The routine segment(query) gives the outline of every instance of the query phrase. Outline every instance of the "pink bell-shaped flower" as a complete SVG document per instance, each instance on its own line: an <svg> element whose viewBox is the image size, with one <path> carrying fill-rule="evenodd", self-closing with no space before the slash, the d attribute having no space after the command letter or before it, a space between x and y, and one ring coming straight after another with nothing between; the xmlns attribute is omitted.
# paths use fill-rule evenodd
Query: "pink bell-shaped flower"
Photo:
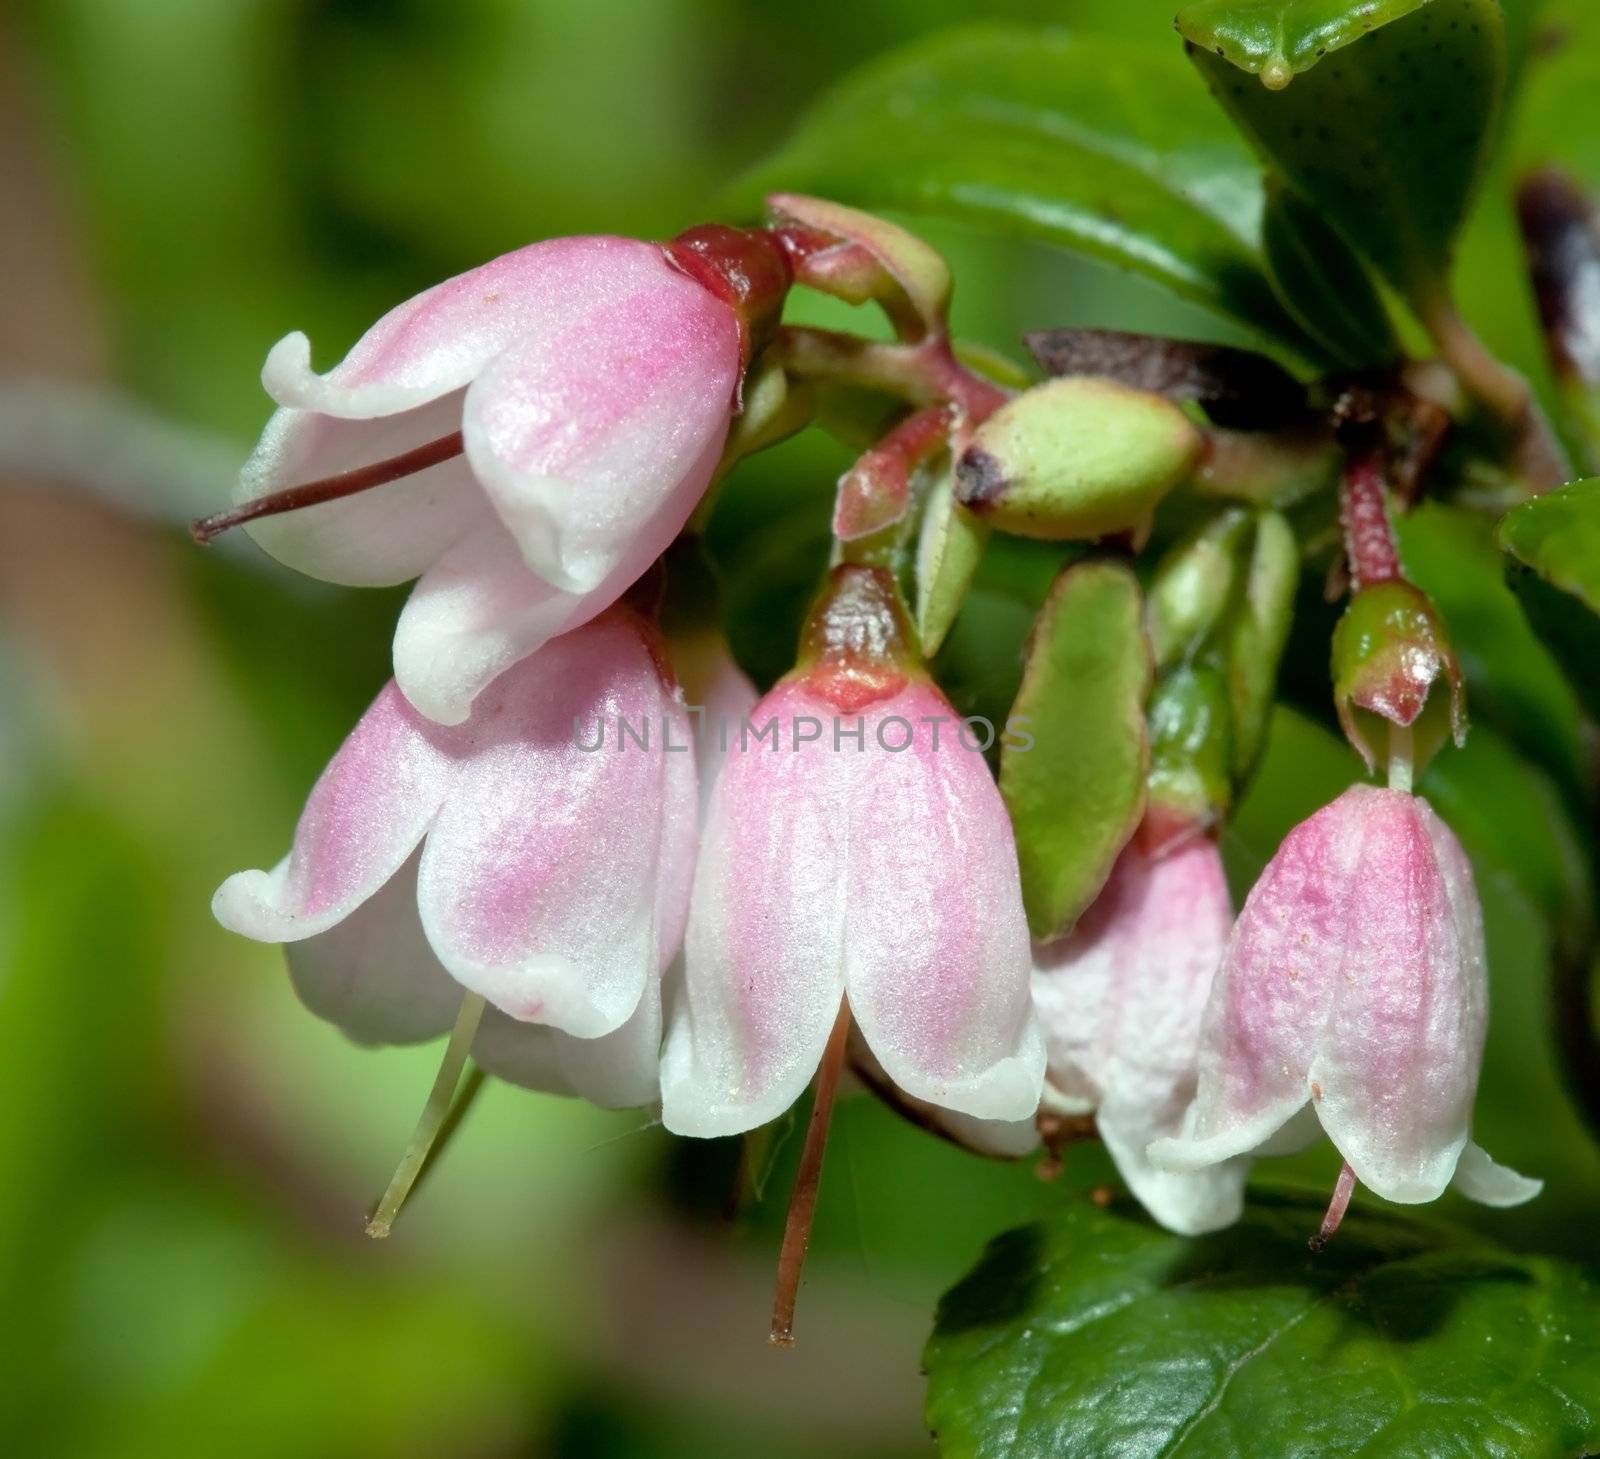
<svg viewBox="0 0 1600 1459"><path fill-rule="evenodd" d="M1150 1158L1173 1171L1195 1171L1247 1153L1286 1153L1327 1133L1347 1163L1324 1233L1331 1233L1356 1180L1396 1203L1434 1200L1452 1182L1467 1196L1490 1205L1513 1205L1536 1195L1541 1185L1495 1163L1468 1138L1486 1025L1487 986L1481 913L1468 860L1454 835L1422 799L1400 790L1357 785L1291 831L1255 885L1234 928L1207 1007L1201 1039L1197 1095L1179 1135L1152 1143Z"/></svg>
<svg viewBox="0 0 1600 1459"><path fill-rule="evenodd" d="M419 578L395 632L394 673L401 691L422 713L443 724L463 724L476 694L520 658L612 604L677 535L713 476L736 403L746 335L740 309L708 287L709 269L691 277L661 245L605 236L556 239L524 247L426 291L388 313L325 375L312 371L307 336L294 332L272 348L263 371L263 384L279 406L240 478L237 509L196 525L201 539L242 521L266 551L297 570L340 584L375 587Z"/></svg>
<svg viewBox="0 0 1600 1459"><path fill-rule="evenodd" d="M1034 1002L1045 1035L1049 1061L1042 1111L1073 1117L1092 1115L1108 1152L1136 1197L1163 1226L1186 1235L1215 1230L1234 1222L1241 1210L1248 1161L1238 1157L1184 1173L1155 1168L1145 1156L1150 1141L1177 1132L1194 1092L1202 1016L1231 926L1232 908L1218 850L1211 838L1198 834L1163 856L1152 858L1135 844L1124 851L1102 893L1067 937L1038 951L1032 985Z"/></svg>
<svg viewBox="0 0 1600 1459"><path fill-rule="evenodd" d="M843 1054L841 1008L846 1008L886 1077L914 1099L984 1119L1027 1119L1038 1105L1045 1051L1029 1002L1029 947L1010 823L981 753L962 738L960 718L901 650L906 630L892 583L881 569L838 567L812 623L803 663L730 732L734 741L710 799L686 938L684 983L669 1014L662 1070L663 1123L677 1133L704 1136L738 1133L775 1118L795 1101L829 1054Z"/></svg>
<svg viewBox="0 0 1600 1459"><path fill-rule="evenodd" d="M660 1037L660 973L680 943L693 869L697 781L688 715L663 673L658 639L630 609L620 606L521 661L480 695L466 724L444 728L426 719L389 683L333 759L307 800L289 856L271 871L237 872L217 892L213 910L224 926L260 941L286 943L294 984L309 1007L364 1043L412 1042L448 1031L467 993L488 1000L472 1053L491 1072L534 1087L577 1092L608 1106L654 1102Z"/></svg>

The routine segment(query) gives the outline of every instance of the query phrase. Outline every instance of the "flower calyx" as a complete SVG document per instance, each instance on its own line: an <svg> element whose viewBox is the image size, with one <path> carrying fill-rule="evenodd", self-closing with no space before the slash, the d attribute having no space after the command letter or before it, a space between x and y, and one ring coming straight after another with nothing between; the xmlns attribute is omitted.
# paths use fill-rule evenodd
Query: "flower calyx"
<svg viewBox="0 0 1600 1459"><path fill-rule="evenodd" d="M892 573L885 567L845 562L833 568L804 625L798 662L788 679L804 680L809 690L849 714L901 690L912 677L922 677L912 628Z"/></svg>
<svg viewBox="0 0 1600 1459"><path fill-rule="evenodd" d="M1343 731L1371 770L1377 762L1371 734L1378 718L1400 728L1415 730L1415 759L1420 769L1450 734L1458 745L1464 742L1467 727L1463 676L1442 621L1427 594L1400 578L1361 587L1353 596L1334 632L1332 654L1335 703ZM1431 698L1431 690L1441 675L1449 682L1448 700Z"/></svg>
<svg viewBox="0 0 1600 1459"><path fill-rule="evenodd" d="M747 366L773 336L794 277L790 254L769 231L711 223L685 230L662 247L668 260L732 310L739 324L742 364Z"/></svg>

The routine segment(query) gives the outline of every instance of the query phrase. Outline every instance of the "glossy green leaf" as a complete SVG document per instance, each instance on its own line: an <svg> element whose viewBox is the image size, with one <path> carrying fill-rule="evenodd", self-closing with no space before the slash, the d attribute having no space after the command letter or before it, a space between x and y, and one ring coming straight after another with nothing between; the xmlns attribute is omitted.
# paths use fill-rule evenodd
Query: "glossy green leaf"
<svg viewBox="0 0 1600 1459"><path fill-rule="evenodd" d="M1262 232L1266 269L1284 306L1334 361L1353 367L1382 363L1399 355L1399 345L1381 299L1364 267L1349 248L1310 205L1276 179L1269 179Z"/></svg>
<svg viewBox="0 0 1600 1459"><path fill-rule="evenodd" d="M1032 746L1002 751L999 782L1015 827L1025 904L1034 936L1045 940L1065 933L1098 892L1118 854L1136 826L1143 807L1148 756L1144 703L1151 681L1150 651L1141 623L1141 599L1137 581L1127 568L1103 560L1071 565L1060 575L1041 609L1027 647L1022 681L1012 712L1034 738Z"/></svg>
<svg viewBox="0 0 1600 1459"><path fill-rule="evenodd" d="M1529 501L1505 515L1496 535L1509 560L1508 576L1536 630L1566 666L1570 678L1592 712L1600 713L1600 572L1600 479L1591 477Z"/></svg>
<svg viewBox="0 0 1600 1459"><path fill-rule="evenodd" d="M1366 34L1274 91L1213 46L1207 50L1185 11L1180 20L1194 58L1224 108L1274 167L1346 240L1426 317L1441 307L1454 242L1480 177L1496 122L1505 73L1503 19L1497 0L1435 0Z"/></svg>
<svg viewBox="0 0 1600 1459"><path fill-rule="evenodd" d="M1576 796L1587 777L1577 700L1555 657L1535 633L1504 579L1504 559L1496 547L1491 523L1477 512L1427 501L1395 520L1406 575L1431 597L1446 624L1467 684L1468 710L1476 724L1490 724Z"/></svg>
<svg viewBox="0 0 1600 1459"><path fill-rule="evenodd" d="M1600 477L1573 483L1519 506L1502 520L1497 535L1501 546L1519 562L1596 613L1600 613Z"/></svg>
<svg viewBox="0 0 1600 1459"><path fill-rule="evenodd" d="M1430 0L1197 0L1180 11L1175 24L1185 39L1280 89L1295 75L1306 71L1331 52L1343 48L1381 26L1408 15L1427 4Z"/></svg>
<svg viewBox="0 0 1600 1459"><path fill-rule="evenodd" d="M736 206L754 213L764 193L779 190L813 192L866 208L936 213L1076 250L1155 279L1180 296L1247 327L1262 341L1300 355L1315 351L1273 296L1257 253L1262 184L1254 160L1169 50L1050 30L984 26L943 33L867 66L822 100L775 155L746 178L735 194Z"/></svg>
<svg viewBox="0 0 1600 1459"><path fill-rule="evenodd" d="M1322 1198L1257 1194L1239 1225L1213 1236L1185 1240L1127 1212L1079 1201L995 1241L975 1270L943 1300L924 1359L931 1379L927 1413L945 1459L1144 1459L1178 1455L1185 1459L1413 1459L1453 1453L1531 1459L1586 1452L1600 1442L1600 1294L1580 1270L1544 1259L1518 1256L1473 1236L1395 1216L1354 1212L1322 1255L1310 1255L1305 1242L1321 1218Z"/></svg>

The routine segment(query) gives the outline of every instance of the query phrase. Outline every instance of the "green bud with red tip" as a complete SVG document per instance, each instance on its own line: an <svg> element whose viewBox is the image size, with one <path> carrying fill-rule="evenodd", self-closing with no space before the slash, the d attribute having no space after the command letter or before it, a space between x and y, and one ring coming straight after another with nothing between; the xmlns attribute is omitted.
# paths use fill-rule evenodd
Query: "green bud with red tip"
<svg viewBox="0 0 1600 1459"><path fill-rule="evenodd" d="M1419 769L1451 734L1459 746L1465 739L1466 723L1462 674L1442 622L1428 595L1407 581L1395 579L1364 586L1353 596L1333 635L1332 655L1335 703L1344 732L1371 770L1385 741L1382 722L1414 731L1416 764ZM1447 696L1432 693L1440 678L1447 680Z"/></svg>

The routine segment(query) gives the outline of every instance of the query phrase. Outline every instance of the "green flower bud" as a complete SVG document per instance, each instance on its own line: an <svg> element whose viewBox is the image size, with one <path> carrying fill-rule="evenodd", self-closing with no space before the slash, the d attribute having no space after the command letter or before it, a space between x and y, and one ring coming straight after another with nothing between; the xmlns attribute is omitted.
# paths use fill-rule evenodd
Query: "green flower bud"
<svg viewBox="0 0 1600 1459"><path fill-rule="evenodd" d="M1159 500L1191 472L1202 452L1202 435L1178 407L1161 397L1096 377L1066 377L1041 384L1010 401L980 426L957 464L955 497L996 529L1048 541L1090 539L1127 532L1142 544Z"/></svg>
<svg viewBox="0 0 1600 1459"><path fill-rule="evenodd" d="M916 557L916 625L924 654L932 656L943 642L963 602L979 562L989 532L982 522L954 499L952 475L946 471L931 488L921 524Z"/></svg>
<svg viewBox="0 0 1600 1459"><path fill-rule="evenodd" d="M1428 596L1408 582L1396 580L1370 585L1353 596L1333 635L1332 666L1336 707L1347 738L1371 768L1376 764L1371 736L1381 728L1379 720L1415 731L1415 762L1419 770L1443 742L1446 732L1453 732L1457 744L1463 743L1466 729L1462 675L1441 620ZM1450 697L1429 703L1430 690L1441 674L1449 679Z"/></svg>
<svg viewBox="0 0 1600 1459"><path fill-rule="evenodd" d="M1257 517L1241 597L1226 629L1226 669L1232 713L1233 774L1239 782L1252 772L1265 739L1284 649L1290 631L1301 561L1299 544L1287 520L1277 511L1264 511Z"/></svg>
<svg viewBox="0 0 1600 1459"><path fill-rule="evenodd" d="M1146 709L1151 743L1146 814L1140 833L1145 850L1153 853L1224 818L1233 800L1231 716L1227 685L1221 671L1212 665L1175 668L1159 680Z"/></svg>
<svg viewBox="0 0 1600 1459"><path fill-rule="evenodd" d="M1163 670L1181 658L1189 657L1217 626L1234 595L1242 551L1249 528L1249 514L1242 510L1223 511L1166 553L1154 572L1147 594L1146 621L1156 665Z"/></svg>

